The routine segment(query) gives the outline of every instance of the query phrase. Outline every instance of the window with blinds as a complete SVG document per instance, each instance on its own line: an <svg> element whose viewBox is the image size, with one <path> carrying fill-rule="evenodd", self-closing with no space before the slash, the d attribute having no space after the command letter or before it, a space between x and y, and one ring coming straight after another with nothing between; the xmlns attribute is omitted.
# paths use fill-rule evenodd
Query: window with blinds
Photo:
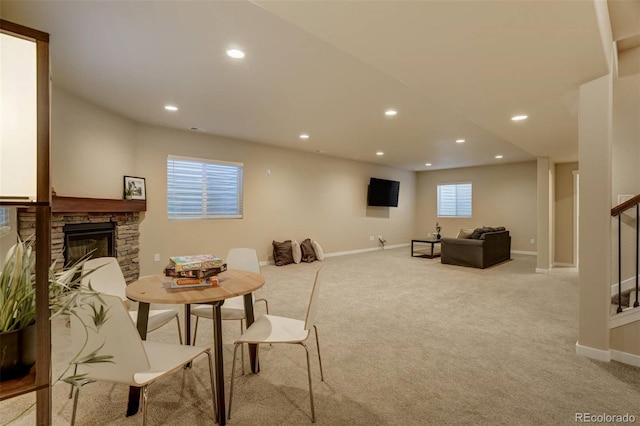
<svg viewBox="0 0 640 426"><path fill-rule="evenodd" d="M243 164L202 159L173 156L167 156L167 197L168 218L172 220L223 219L243 218L243 199L242 195L243 181Z"/></svg>
<svg viewBox="0 0 640 426"><path fill-rule="evenodd" d="M472 183L457 183L455 184L438 184L437 189L437 217L461 217L468 218L472 216Z"/></svg>

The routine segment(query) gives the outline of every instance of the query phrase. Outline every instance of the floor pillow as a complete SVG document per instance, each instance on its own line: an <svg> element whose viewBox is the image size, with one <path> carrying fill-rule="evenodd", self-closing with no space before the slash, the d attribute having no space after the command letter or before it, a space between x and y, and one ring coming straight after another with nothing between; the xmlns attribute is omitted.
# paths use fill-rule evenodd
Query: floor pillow
<svg viewBox="0 0 640 426"><path fill-rule="evenodd" d="M291 240L287 240L283 242L278 242L276 240L272 241L273 250L273 254L275 265L280 266L290 264L294 262L293 257Z"/></svg>
<svg viewBox="0 0 640 426"><path fill-rule="evenodd" d="M316 256L310 239L308 238L301 243L300 244L302 255L301 260L305 262L312 262L316 260Z"/></svg>

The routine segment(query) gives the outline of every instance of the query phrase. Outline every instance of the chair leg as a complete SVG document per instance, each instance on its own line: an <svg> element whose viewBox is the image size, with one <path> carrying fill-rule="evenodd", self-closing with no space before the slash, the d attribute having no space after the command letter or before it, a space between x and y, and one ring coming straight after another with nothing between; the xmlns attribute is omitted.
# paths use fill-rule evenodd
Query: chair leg
<svg viewBox="0 0 640 426"><path fill-rule="evenodd" d="M310 396L311 411L312 419L312 423L315 423L315 418L314 403L312 387L312 381L310 367L310 363L308 347L302 342L300 344L303 346L306 352L307 365L308 369L309 390Z"/></svg>
<svg viewBox="0 0 640 426"><path fill-rule="evenodd" d="M179 340L180 345L184 344L183 343L183 339L182 336L180 323L179 318L178 316L174 317L176 318L178 330Z"/></svg>
<svg viewBox="0 0 640 426"><path fill-rule="evenodd" d="M217 401L216 397L214 381L214 376L213 363L211 351L212 350L208 349L207 348L206 353L208 357L211 386L212 394L213 399L212 399L214 407L214 422L217 423L218 421L218 412L216 402Z"/></svg>
<svg viewBox="0 0 640 426"><path fill-rule="evenodd" d="M80 387L76 388L75 396L73 405L73 409L71 421L71 426L73 426L75 425L75 421L77 409Z"/></svg>
<svg viewBox="0 0 640 426"><path fill-rule="evenodd" d="M147 414L148 390L148 386L144 386L142 389L142 393L143 413L143 426L147 426Z"/></svg>
<svg viewBox="0 0 640 426"><path fill-rule="evenodd" d="M232 399L233 395L234 383L235 368L236 362L237 349L239 344L237 342L234 347L233 360L232 364L231 379L229 398L229 403L227 419L231 419Z"/></svg>
<svg viewBox="0 0 640 426"><path fill-rule="evenodd" d="M70 385L71 389L70 388L69 398L67 399L71 399L73 396L74 385ZM75 364L73 373L74 377L77 373L77 370L78 366L79 365Z"/></svg>
<svg viewBox="0 0 640 426"><path fill-rule="evenodd" d="M241 350L241 362L242 360L241 367L242 374L244 377L245 373L244 350L244 346L242 343L240 348ZM240 319L241 336L244 330L243 323L244 325L244 320Z"/></svg>
<svg viewBox="0 0 640 426"><path fill-rule="evenodd" d="M318 356L320 369L321 375L321 380L324 381L322 364L321 357L319 341L318 336L318 331L316 326L314 325L315 334L317 346Z"/></svg>
<svg viewBox="0 0 640 426"><path fill-rule="evenodd" d="M192 344L193 345L195 346L196 345L196 341L198 326L199 318L200 317L196 316L196 320L194 330L194 334Z"/></svg>

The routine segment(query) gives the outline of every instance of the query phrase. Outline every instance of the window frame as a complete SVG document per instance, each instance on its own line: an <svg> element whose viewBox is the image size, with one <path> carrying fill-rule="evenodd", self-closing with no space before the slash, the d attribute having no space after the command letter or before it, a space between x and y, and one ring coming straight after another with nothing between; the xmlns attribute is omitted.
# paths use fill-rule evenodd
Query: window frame
<svg viewBox="0 0 640 426"><path fill-rule="evenodd" d="M244 199L243 195L244 189L244 163L193 157L173 155L167 155L166 165L167 217L169 221L202 220L237 219L242 219L244 215ZM201 194L202 198L201 210L201 214L171 214L170 206L172 189L170 187L170 161L180 161L191 162L201 164L204 168L206 165L221 166L231 166L237 168L236 173L239 173L236 188L235 200L237 209L235 214L208 214L207 209L211 206L207 204L207 175L205 169L201 175L202 183L202 190Z"/></svg>
<svg viewBox="0 0 640 426"><path fill-rule="evenodd" d="M436 216L439 218L466 218L464 219L472 218L473 210L473 186L472 182L468 181L466 182L437 183L436 192ZM457 192L455 198L455 203L454 207L456 210L456 214L452 215L440 214L441 194L441 187L446 187L455 186L457 191L458 187L464 185L469 185L470 192L469 201L469 214L458 214L458 197Z"/></svg>
<svg viewBox="0 0 640 426"><path fill-rule="evenodd" d="M0 237L10 233L13 228L12 209L8 207L0 207Z"/></svg>

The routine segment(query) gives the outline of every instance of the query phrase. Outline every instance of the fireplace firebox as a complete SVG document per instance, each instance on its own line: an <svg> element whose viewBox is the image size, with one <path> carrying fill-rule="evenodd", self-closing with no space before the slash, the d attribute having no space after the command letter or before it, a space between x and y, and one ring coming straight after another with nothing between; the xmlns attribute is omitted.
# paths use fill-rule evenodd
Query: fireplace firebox
<svg viewBox="0 0 640 426"><path fill-rule="evenodd" d="M63 226L64 234L64 264L68 265L73 263L89 254L92 258L103 257L115 257L115 227L113 222L104 222L100 223L89 223L67 224Z"/></svg>

